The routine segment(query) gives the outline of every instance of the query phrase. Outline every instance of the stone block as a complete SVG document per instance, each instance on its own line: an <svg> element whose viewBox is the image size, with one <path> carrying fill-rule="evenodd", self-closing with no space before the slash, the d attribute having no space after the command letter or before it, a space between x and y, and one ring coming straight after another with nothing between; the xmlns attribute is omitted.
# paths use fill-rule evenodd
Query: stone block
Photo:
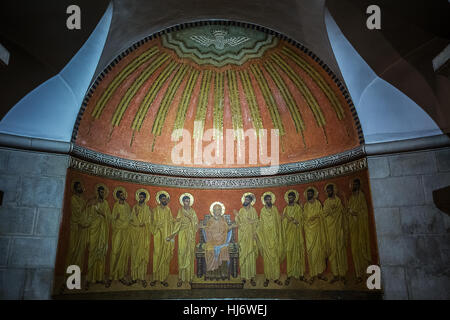
<svg viewBox="0 0 450 320"><path fill-rule="evenodd" d="M413 246L408 246L409 250L410 250L405 264L409 266L426 266L432 270L436 272L443 269L443 264L442 260L441 251L442 246L440 242L440 238L432 235L423 235L421 236L406 236L406 239L413 242Z"/></svg>
<svg viewBox="0 0 450 320"><path fill-rule="evenodd" d="M422 182L420 176L409 176L407 177L399 177L380 179L371 179L371 187L373 203L375 208L386 207L396 207L405 206L424 205L424 196Z"/></svg>
<svg viewBox="0 0 450 320"><path fill-rule="evenodd" d="M375 216L376 227L376 231L378 235L401 235L402 231L400 219L400 208L375 208L374 212Z"/></svg>
<svg viewBox="0 0 450 320"><path fill-rule="evenodd" d="M18 201L17 200L18 189L20 186L20 177L17 176L0 174L0 190L4 191L3 200L3 205L14 204Z"/></svg>
<svg viewBox="0 0 450 320"><path fill-rule="evenodd" d="M450 275L447 273L434 273L426 268L418 267L408 267L406 270L406 278L408 285L410 299L439 300L446 300L450 299Z"/></svg>
<svg viewBox="0 0 450 320"><path fill-rule="evenodd" d="M426 206L404 207L400 207L400 212L402 228L403 233L408 234L438 234L446 232L443 217L445 214L435 207L431 205Z"/></svg>
<svg viewBox="0 0 450 320"><path fill-rule="evenodd" d="M6 237L0 237L0 266L6 266L7 264L7 262L9 250L10 239Z"/></svg>
<svg viewBox="0 0 450 320"><path fill-rule="evenodd" d="M7 207L0 207L0 235L18 234L27 235L31 235L33 231L35 212L35 208Z"/></svg>
<svg viewBox="0 0 450 320"><path fill-rule="evenodd" d="M437 166L438 171L443 172L449 172L450 170L450 150L448 147L447 149L436 151L435 156L436 156Z"/></svg>
<svg viewBox="0 0 450 320"><path fill-rule="evenodd" d="M0 300L16 300L23 299L23 290L25 282L26 274L26 269L0 269Z"/></svg>
<svg viewBox="0 0 450 320"><path fill-rule="evenodd" d="M406 280L404 267L382 266L381 269L382 288L384 291L384 299L391 300L404 300L408 299L408 293L406 284Z"/></svg>
<svg viewBox="0 0 450 320"><path fill-rule="evenodd" d="M389 176L390 174L390 170L389 166L388 157L368 157L368 164L369 174L371 179L376 178L385 178Z"/></svg>
<svg viewBox="0 0 450 320"><path fill-rule="evenodd" d="M428 205L433 203L433 196L432 194L433 190L436 190L450 185L450 173L439 173L441 174L429 175L425 175L422 177L425 197L425 201Z"/></svg>
<svg viewBox="0 0 450 320"><path fill-rule="evenodd" d="M406 176L410 175L431 174L437 172L435 157L433 152L414 152L416 153L411 153L393 156L389 156L389 164L391 172L391 176Z"/></svg>
<svg viewBox="0 0 450 320"><path fill-rule="evenodd" d="M45 300L50 299L51 295L51 288L52 288L54 269L29 269L28 272L24 290L24 299L33 300Z"/></svg>
<svg viewBox="0 0 450 320"><path fill-rule="evenodd" d="M50 178L44 177L40 178L34 177L24 177L22 183L22 190L20 198L20 202L21 206L40 207L61 208L64 190L64 182L62 178Z"/></svg>
<svg viewBox="0 0 450 320"><path fill-rule="evenodd" d="M414 239L409 237L406 237L402 235L378 235L378 248L380 260L382 266L403 266L409 262L414 261L414 258L416 246Z"/></svg>
<svg viewBox="0 0 450 320"><path fill-rule="evenodd" d="M55 208L39 208L37 218L36 229L35 234L45 236L58 236L60 223L61 209Z"/></svg>
<svg viewBox="0 0 450 320"><path fill-rule="evenodd" d="M10 152L4 149L0 149L0 172L5 172L7 168L8 157Z"/></svg>
<svg viewBox="0 0 450 320"><path fill-rule="evenodd" d="M53 268L56 254L57 238L54 238L15 238L12 243L10 250L10 257L9 264L10 266L25 267L29 267L33 268L42 267Z"/></svg>
<svg viewBox="0 0 450 320"><path fill-rule="evenodd" d="M11 153L8 164L8 171L27 176L65 176L68 165L68 157L64 155L52 155L43 153L27 151L17 151Z"/></svg>

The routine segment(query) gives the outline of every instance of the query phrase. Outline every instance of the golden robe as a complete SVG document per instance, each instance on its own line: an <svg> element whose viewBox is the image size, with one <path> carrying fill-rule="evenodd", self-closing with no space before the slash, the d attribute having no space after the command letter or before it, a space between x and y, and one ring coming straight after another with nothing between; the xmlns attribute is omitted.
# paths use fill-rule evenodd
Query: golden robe
<svg viewBox="0 0 450 320"><path fill-rule="evenodd" d="M67 256L67 265L76 265L83 269L84 259L85 252L89 236L89 229L87 228L89 221L87 212L85 208L86 202L81 196L77 195L72 195L71 200L70 234L68 255Z"/></svg>
<svg viewBox="0 0 450 320"><path fill-rule="evenodd" d="M186 282L190 282L194 277L195 246L196 242L196 235L198 223L198 219L195 211L190 207L188 211L181 207L178 211L173 233L178 233L178 257L179 279Z"/></svg>
<svg viewBox="0 0 450 320"><path fill-rule="evenodd" d="M145 203L141 205L138 203L133 207L130 224L131 240L131 274L132 280L146 280L147 269L149 261L150 251L149 253L151 234L151 209Z"/></svg>
<svg viewBox="0 0 450 320"><path fill-rule="evenodd" d="M304 217L304 226L306 245L309 267L309 272L311 277L317 276L325 270L326 266L327 245L327 241L325 225L321 204L318 200L314 200L311 204L308 200L303 207Z"/></svg>
<svg viewBox="0 0 450 320"><path fill-rule="evenodd" d="M88 270L88 282L105 281L105 264L108 245L109 224L111 217L111 212L107 201L105 200L89 207L89 215L91 223L89 229L89 247Z"/></svg>
<svg viewBox="0 0 450 320"><path fill-rule="evenodd" d="M110 274L112 280L117 280L122 279L126 276L130 254L130 248L131 241L130 232L131 210L130 206L125 202L121 205L118 200L114 206L112 213L112 246Z"/></svg>
<svg viewBox="0 0 450 320"><path fill-rule="evenodd" d="M366 274L366 268L371 262L371 253L369 236L368 213L368 209L365 194L360 190L357 194L352 193L349 200L349 209L357 213L357 216L349 215L349 220L350 238L352 254L355 267L355 272L357 277L361 277Z"/></svg>
<svg viewBox="0 0 450 320"><path fill-rule="evenodd" d="M280 275L280 264L283 253L283 247L284 245L282 237L281 218L276 207L272 206L271 208L263 207L261 211L259 224L257 229L257 233L261 246L262 254L264 262L264 272L266 279L273 280L279 279Z"/></svg>
<svg viewBox="0 0 450 320"><path fill-rule="evenodd" d="M287 264L287 276L298 278L304 276L305 270L304 240L302 231L303 229L303 208L298 204L296 203L291 206L289 205L284 208L283 212L284 218L283 222L284 238L286 250ZM288 220L288 217L295 219L299 223L298 225Z"/></svg>
<svg viewBox="0 0 450 320"><path fill-rule="evenodd" d="M206 270L209 271L217 270L221 266L224 261L229 261L229 251L227 245L221 248L218 257L215 256L215 247L220 246L226 243L228 231L228 225L224 218L225 217L220 217L216 220L212 216L208 221L205 228L206 238L206 250L205 254L206 266Z"/></svg>
<svg viewBox="0 0 450 320"><path fill-rule="evenodd" d="M238 214L235 219L238 230L239 258L241 279L253 279L256 275L256 261L258 254L258 249L256 241L253 236L256 234L256 223L250 223L251 219L257 221L258 217L256 210L251 205L249 209L243 208L240 209Z"/></svg>
<svg viewBox="0 0 450 320"><path fill-rule="evenodd" d="M166 206L164 207L158 205L154 210L153 230L154 238L153 268L153 281L166 281L169 274L170 262L173 255L174 245L174 241L166 241L166 238L172 234L174 220L170 208Z"/></svg>
<svg viewBox="0 0 450 320"><path fill-rule="evenodd" d="M326 224L329 253L329 260L333 276L345 276L348 270L347 255L346 247L347 239L347 227L345 211L341 201L339 197L335 196L332 198L328 198L324 201L323 210Z"/></svg>

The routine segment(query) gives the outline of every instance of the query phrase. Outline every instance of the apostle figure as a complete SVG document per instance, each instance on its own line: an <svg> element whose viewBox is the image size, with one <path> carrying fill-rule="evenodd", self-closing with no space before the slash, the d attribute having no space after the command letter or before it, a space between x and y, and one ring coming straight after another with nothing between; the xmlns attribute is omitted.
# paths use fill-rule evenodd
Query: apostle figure
<svg viewBox="0 0 450 320"><path fill-rule="evenodd" d="M305 274L305 251L303 233L303 208L297 203L299 199L299 193L295 190L288 190L285 194L285 199L288 204L283 210L282 221L286 246L287 268L287 278L285 281L285 285L289 285L291 278L296 278L305 282L304 272Z"/></svg>
<svg viewBox="0 0 450 320"><path fill-rule="evenodd" d="M357 281L359 282L363 281L363 277L366 273L367 266L371 264L371 253L369 236L368 213L368 209L366 199L364 193L360 190L361 182L359 178L353 179L352 188L352 193L349 199L348 209L349 215L349 224L351 248Z"/></svg>
<svg viewBox="0 0 450 320"><path fill-rule="evenodd" d="M253 206L257 198L251 193L245 193L241 199L243 206L238 212L234 210L236 224L238 228L239 261L241 278L244 284L248 279L252 286L256 286L255 276L256 278L256 261L258 254L258 249L256 239L256 232L258 221L258 216L256 210Z"/></svg>
<svg viewBox="0 0 450 320"><path fill-rule="evenodd" d="M316 278L325 281L328 279L322 275L326 268L327 246L327 241L325 223L323 213L322 205L318 199L318 190L314 187L308 187L305 192L306 201L303 208L304 216L304 226L306 245L309 267L310 278L308 282L312 284Z"/></svg>
<svg viewBox="0 0 450 320"><path fill-rule="evenodd" d="M192 207L194 200L193 194L185 193L180 196L180 201L181 207L178 211L173 232L168 238L169 241L173 239L178 233L178 259L179 277L177 285L180 288L183 282L191 283L194 277L195 246L196 242L196 233L198 229L198 219L196 213Z"/></svg>
<svg viewBox="0 0 450 320"><path fill-rule="evenodd" d="M88 287L89 283L104 283L107 288L111 285L110 281L105 283L105 266L106 256L108 247L109 224L111 217L111 213L109 205L106 199L109 191L106 185L100 183L95 186L96 198L93 204L89 208L89 217L90 221L89 232L89 247L87 287Z"/></svg>
<svg viewBox="0 0 450 320"><path fill-rule="evenodd" d="M148 191L144 189L138 189L136 192L136 200L139 202L133 206L130 223L131 243L131 277L133 284L139 280L144 288L147 286L146 277L149 260L149 252L151 233L151 208L146 203L150 200L150 195Z"/></svg>
<svg viewBox="0 0 450 320"><path fill-rule="evenodd" d="M280 276L280 264L283 253L284 245L282 237L281 218L277 209L273 204L275 201L275 195L271 192L265 192L261 198L261 199L265 206L261 209L260 219L257 230L257 237L260 242L262 254L264 262L264 272L265 278L264 287L268 286L270 280L274 280L275 284L282 285L281 281L279 280Z"/></svg>
<svg viewBox="0 0 450 320"><path fill-rule="evenodd" d="M232 232L231 228L228 224L224 217L225 207L221 202L215 202L210 205L211 218L207 221L206 225L202 226L204 236L206 243L205 249L206 271L206 279L224 280L229 277L229 263L230 263L228 246L231 239Z"/></svg>
<svg viewBox="0 0 450 320"><path fill-rule="evenodd" d="M169 194L165 191L159 191L156 195L156 199L158 206L154 209L153 226L154 243L153 262L153 280L149 285L154 286L158 280L164 287L168 286L167 280L169 275L170 263L173 256L174 244L174 239L167 239L172 233L174 221L171 210L167 205L170 200Z"/></svg>
<svg viewBox="0 0 450 320"><path fill-rule="evenodd" d="M126 201L127 195L127 191L122 187L117 187L114 191L114 196L116 200L112 212L112 247L110 271L111 280L119 280L122 284L127 285L132 284L126 279L131 248L130 226L131 216L131 209L129 205Z"/></svg>
<svg viewBox="0 0 450 320"><path fill-rule="evenodd" d="M67 265L77 265L81 269L83 268L85 252L88 240L89 230L89 221L86 209L88 205L83 197L83 187L81 181L74 181L72 184L72 194L70 206L71 208L69 248L67 258Z"/></svg>
<svg viewBox="0 0 450 320"><path fill-rule="evenodd" d="M347 224L345 210L340 198L336 195L337 187L334 183L329 183L324 187L327 194L327 198L324 202L323 207L323 211L325 219L329 252L328 260L331 266L331 270L333 277L330 282L331 283L341 280L345 283L346 281L345 276L348 270L346 241L347 237Z"/></svg>

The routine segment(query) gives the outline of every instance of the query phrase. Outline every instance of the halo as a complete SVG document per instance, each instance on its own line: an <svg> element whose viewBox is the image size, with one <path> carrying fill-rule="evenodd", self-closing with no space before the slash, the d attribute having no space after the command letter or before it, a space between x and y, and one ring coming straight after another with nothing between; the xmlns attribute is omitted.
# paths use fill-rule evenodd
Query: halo
<svg viewBox="0 0 450 320"><path fill-rule="evenodd" d="M159 197L161 193L162 194L166 195L167 198L170 199L170 196L168 192L164 190L160 190L162 191L158 191L156 194L156 200L157 204L161 204L160 203Z"/></svg>
<svg viewBox="0 0 450 320"><path fill-rule="evenodd" d="M210 211L211 215L214 215L213 210L214 206L217 204L221 206L222 208L222 213L221 215L223 216L225 212L225 208L224 204L218 201L214 202L213 202L210 207Z"/></svg>
<svg viewBox="0 0 450 320"><path fill-rule="evenodd" d="M309 189L313 189L314 191L314 199L317 199L318 197L318 193L319 193L316 187L312 186L308 186L304 191L303 194L305 199L307 199L307 192Z"/></svg>
<svg viewBox="0 0 450 320"><path fill-rule="evenodd" d="M135 196L136 201L140 202L139 201L139 195L142 191L143 192L146 194L145 203L147 203L150 199L150 194L146 189L142 188L141 188L136 191Z"/></svg>
<svg viewBox="0 0 450 320"><path fill-rule="evenodd" d="M104 189L104 199L106 199L109 193L109 189L106 185L102 183L99 183L95 185L95 187L94 192L95 190L96 197L98 197L98 189L99 187L103 187Z"/></svg>
<svg viewBox="0 0 450 320"><path fill-rule="evenodd" d="M324 187L324 189L325 193L327 188L330 184L331 185L333 186L334 194L336 195L338 191L338 188L336 184L334 183L327 183Z"/></svg>
<svg viewBox="0 0 450 320"><path fill-rule="evenodd" d="M285 198L286 203L289 203L288 197L289 193L294 192L295 194L295 200L293 201L297 202L299 199L299 194L297 190L291 189L287 191L286 191L284 195L284 200Z"/></svg>
<svg viewBox="0 0 450 320"><path fill-rule="evenodd" d="M360 188L362 187L363 183L363 181L361 177L360 176L356 176L352 177L349 181L349 187L351 191L353 187L353 181L357 179L360 181Z"/></svg>
<svg viewBox="0 0 450 320"><path fill-rule="evenodd" d="M190 199L190 206L192 206L194 202L194 198L192 194L188 193L184 193L180 196L179 201L182 207L183 205L184 207L183 201L184 200L182 200L184 196L188 196Z"/></svg>
<svg viewBox="0 0 450 320"><path fill-rule="evenodd" d="M122 191L125 195L125 199L129 198L128 197L128 194L125 188L121 186L119 186L115 188L113 192L113 196L116 201L118 201L119 200L116 195L117 191Z"/></svg>
<svg viewBox="0 0 450 320"><path fill-rule="evenodd" d="M265 205L264 198L266 195L270 195L272 199L272 204L274 204L276 200L276 199L275 195L272 192L268 191L266 192L261 196L261 200L263 204L264 205Z"/></svg>
<svg viewBox="0 0 450 320"><path fill-rule="evenodd" d="M247 195L251 195L253 200L252 199L251 205L253 206L255 204L256 200L256 198L254 194L250 192L247 192L243 194L241 200L242 203L244 203L245 198Z"/></svg>
<svg viewBox="0 0 450 320"><path fill-rule="evenodd" d="M77 179L78 180L73 180L71 183L71 190L74 194L75 191L74 186L76 182L79 182L84 193L85 189L83 182L81 180Z"/></svg>

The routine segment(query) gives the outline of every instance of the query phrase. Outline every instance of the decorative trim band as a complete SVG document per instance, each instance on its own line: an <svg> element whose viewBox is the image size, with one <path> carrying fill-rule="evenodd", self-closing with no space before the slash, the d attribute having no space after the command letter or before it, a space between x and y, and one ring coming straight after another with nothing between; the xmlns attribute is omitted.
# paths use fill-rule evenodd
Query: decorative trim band
<svg viewBox="0 0 450 320"><path fill-rule="evenodd" d="M163 165L126 159L97 152L74 144L70 155L89 161L121 169L137 172L169 176L203 178L209 177L222 178L259 177L262 176L262 172L269 167L251 167L229 168L206 168L186 167ZM363 145L358 147L341 153L316 159L300 162L280 165L276 174L280 175L297 173L320 169L334 166L345 163L364 157L365 155Z"/></svg>
<svg viewBox="0 0 450 320"><path fill-rule="evenodd" d="M365 157L361 159L329 168L317 170L309 172L292 174L289 175L246 178L198 178L172 177L140 173L104 166L86 161L71 156L70 167L80 172L112 179L140 184L167 187L198 189L231 189L254 188L262 188L303 184L337 177L349 174L363 170L367 168L367 161Z"/></svg>

